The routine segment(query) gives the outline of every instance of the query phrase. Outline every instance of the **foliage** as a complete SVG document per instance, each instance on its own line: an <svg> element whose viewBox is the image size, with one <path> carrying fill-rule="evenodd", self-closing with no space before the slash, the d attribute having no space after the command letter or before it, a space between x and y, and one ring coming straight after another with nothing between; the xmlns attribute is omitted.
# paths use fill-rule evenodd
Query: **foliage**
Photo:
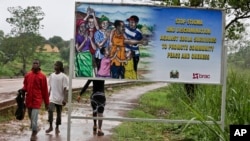
<svg viewBox="0 0 250 141"><path fill-rule="evenodd" d="M59 50L64 47L68 47L69 44L65 41L59 36L53 36L53 37L48 39L48 43L52 45L53 48L55 46L59 48Z"/></svg>
<svg viewBox="0 0 250 141"><path fill-rule="evenodd" d="M195 93L195 97L193 100L189 99L184 90L183 84L171 84L168 86L151 91L145 94L140 98L138 106L133 110L128 112L128 116L134 118L154 118L156 117L162 119L190 119L190 122L194 120L199 120L202 124L191 124L189 123L185 125L179 124L164 124L136 122L125 122L115 129L114 139L123 140L129 139L130 140L156 140L156 136L164 139L161 140L174 140L183 141L187 140L192 141L200 140L205 141L218 141L220 140L229 141L229 125L234 124L249 124L250 122L249 108L250 104L250 96L249 94L250 90L249 86L250 80L249 70L245 70L237 68L233 69L229 69L227 78L226 103L225 130L222 130L220 124L216 121L220 121L221 94L222 87L218 85L198 85ZM204 121L210 121L214 124L210 124ZM143 130L143 133L139 131L136 130Z"/></svg>
<svg viewBox="0 0 250 141"><path fill-rule="evenodd" d="M14 48L16 48L18 46L16 41L15 38L11 37L7 38L4 38L1 43L0 47L1 55L1 65L4 65L11 61L13 61L16 57L16 55L18 50Z"/></svg>
<svg viewBox="0 0 250 141"><path fill-rule="evenodd" d="M249 87L250 83L250 75L249 70L245 70L237 68L238 69L230 69L229 72L230 75L228 76L227 83L227 103L226 108L227 114L226 116L228 117L226 121L228 125L229 124L249 124L250 122L250 114L249 116L250 108L249 110L250 102L250 97L249 93L250 91Z"/></svg>
<svg viewBox="0 0 250 141"><path fill-rule="evenodd" d="M236 45L240 44L240 45L238 48L235 44L235 51L230 51L233 52L229 54L228 57L228 63L231 65L233 65L237 67L245 69L249 69L250 67L250 42L248 41L244 41L246 42L241 41L241 42Z"/></svg>
<svg viewBox="0 0 250 141"><path fill-rule="evenodd" d="M42 71L48 76L53 72L54 72L54 65L55 61L62 61L64 65L64 67L68 65L66 62L64 62L60 56L60 53L53 53L41 52L37 52L34 54L34 58L36 58L40 60L41 66ZM30 62L30 67L31 69L32 62Z"/></svg>
<svg viewBox="0 0 250 141"><path fill-rule="evenodd" d="M69 47L65 47L60 50L60 55L63 60L69 64L69 60L70 48Z"/></svg>
<svg viewBox="0 0 250 141"><path fill-rule="evenodd" d="M70 50L69 45L70 47L70 41L65 41L59 36L55 36L53 37L48 39L48 43L52 45L53 46L57 46L59 48L61 57L63 60L69 63L68 61L69 59Z"/></svg>
<svg viewBox="0 0 250 141"><path fill-rule="evenodd" d="M45 15L40 6L29 6L24 9L19 6L17 7L9 7L8 10L12 16L6 20L12 27L10 35L4 36L4 32L0 30L0 57L1 61L0 64L1 76L7 76L11 77L15 76L24 75L31 67L30 65L32 60L36 58L40 59L43 63L44 60L46 74L53 71L53 65L55 60L59 60L64 61L67 68L69 57L69 41L64 41L60 36L55 36L47 40L39 34L39 29L43 29L43 25L41 25L41 21L42 21ZM37 48L46 44L49 43L52 47L56 46L60 49L60 54L55 55L55 54L51 55L50 53L37 53Z"/></svg>
<svg viewBox="0 0 250 141"><path fill-rule="evenodd" d="M41 10L41 7L36 7L34 6L28 7L25 9L19 6L17 7L9 7L8 10L12 16L12 17L6 19L7 22L12 26L11 33L12 36L8 36L4 39L0 45L0 50L2 53L3 65L4 65L15 60L19 60L22 64L22 68L20 71L24 75L27 70L26 69L27 61L34 57L33 56L33 55L36 50L37 46L43 45L45 40L45 38L39 35L39 29L43 27L40 23L43 18L44 14Z"/></svg>
<svg viewBox="0 0 250 141"><path fill-rule="evenodd" d="M5 64L14 60L18 60L23 63L21 71L24 73L26 72L26 65L27 61L34 57L33 55L36 50L36 47L42 44L45 39L42 37L36 34L32 33L23 33L18 36L14 37L9 37L5 40L3 42L0 47L0 50L4 52L5 56L5 59L3 63Z"/></svg>
<svg viewBox="0 0 250 141"><path fill-rule="evenodd" d="M17 6L19 7L9 7L8 10L12 16L12 17L6 19L6 20L13 28L12 27L11 32L14 36L18 36L23 33L32 33L37 34L39 33L39 29L43 28L43 24L42 26L40 23L43 19L44 15L45 15L40 6L29 6L25 9L21 8L23 7Z"/></svg>
<svg viewBox="0 0 250 141"><path fill-rule="evenodd" d="M182 102L185 106L189 108L189 110L193 112L195 115L195 117L190 121L197 119L195 120L199 120L202 124L203 125L216 136L220 138L218 139L225 141L229 141L228 134L222 129L221 128L220 124L216 122L219 121L210 116L204 116L204 114L203 114L198 111L193 109L190 105L183 101ZM188 123L184 128L183 131L187 129L186 128L192 124ZM213 125L210 124L206 122L209 118L210 121L212 121ZM204 137L210 139L212 138L206 137ZM213 140L217 140L216 138Z"/></svg>
<svg viewBox="0 0 250 141"><path fill-rule="evenodd" d="M27 60L27 65L26 67L28 72L30 70L32 66L32 62L34 58L37 59L39 59L41 63L41 68L44 73L48 76L50 73L54 71L54 66L53 64L58 60L63 62L64 63L64 67L66 67L68 66L67 62L63 61L61 58L59 53L53 53L41 52L37 52L33 54L33 59L31 59ZM20 61L16 60L6 64L0 66L0 77L11 77L9 78L15 77L19 77L23 75L20 71L20 68L22 68L22 64ZM68 73L67 71L66 73Z"/></svg>
<svg viewBox="0 0 250 141"><path fill-rule="evenodd" d="M4 33L1 29L0 32L0 46L2 41L3 41L4 37Z"/></svg>
<svg viewBox="0 0 250 141"><path fill-rule="evenodd" d="M26 72L31 68L31 64L33 59L38 59L41 61L43 70L47 75L55 70L53 68L54 61L59 60L64 62L64 67L66 67L67 69L68 63L68 58L64 60L59 53L58 53L36 52L36 48L34 47L41 45L45 40L44 38L40 36L34 35L30 33L31 34L24 34L18 37L9 37L5 38L0 46L0 54L1 64L0 68L1 76L7 76L11 77L24 75L22 74ZM60 52L65 54L65 58L68 56L67 51L68 48L63 48ZM18 46L18 44L27 45L25 46ZM41 43L39 42L44 41Z"/></svg>
<svg viewBox="0 0 250 141"><path fill-rule="evenodd" d="M216 8L220 8L225 10L227 19L227 23L225 27L226 33L226 38L231 39L239 39L239 37L238 35L244 31L245 31L245 29L242 22L244 21L242 20L250 17L250 9L249 4L250 6L250 1L242 0L214 0L210 1L206 0L204 5L208 5L209 7Z"/></svg>

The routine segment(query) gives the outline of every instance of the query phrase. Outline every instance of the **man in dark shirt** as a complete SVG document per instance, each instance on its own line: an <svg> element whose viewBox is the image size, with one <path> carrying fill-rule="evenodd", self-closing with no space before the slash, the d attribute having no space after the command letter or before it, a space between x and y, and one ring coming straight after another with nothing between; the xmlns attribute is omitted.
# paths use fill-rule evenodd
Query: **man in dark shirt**
<svg viewBox="0 0 250 141"><path fill-rule="evenodd" d="M93 91L90 97L92 109L93 111L93 117L103 117L104 108L105 108L106 99L104 89L104 85L105 81L103 80L88 80L82 89L77 99L78 103L80 101L81 97L82 94L86 91L92 81L93 83ZM102 120L98 120L98 128L97 125L97 120L94 119L93 133L96 134L96 132L98 136L103 136L104 134L101 129L102 125Z"/></svg>

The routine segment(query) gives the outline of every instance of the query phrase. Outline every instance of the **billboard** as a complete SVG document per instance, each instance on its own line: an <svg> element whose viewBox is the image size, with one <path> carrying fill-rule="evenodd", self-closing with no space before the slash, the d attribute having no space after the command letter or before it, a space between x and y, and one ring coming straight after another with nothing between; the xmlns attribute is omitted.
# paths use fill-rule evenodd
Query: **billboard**
<svg viewBox="0 0 250 141"><path fill-rule="evenodd" d="M223 46L224 32L224 11L217 9L209 9L178 7L167 7L148 5L113 4L109 3L97 3L77 2L75 6L75 30L74 63L74 71L75 77L102 79L142 80L149 81L162 81L171 82L194 83L221 84L223 75L224 50Z"/></svg>

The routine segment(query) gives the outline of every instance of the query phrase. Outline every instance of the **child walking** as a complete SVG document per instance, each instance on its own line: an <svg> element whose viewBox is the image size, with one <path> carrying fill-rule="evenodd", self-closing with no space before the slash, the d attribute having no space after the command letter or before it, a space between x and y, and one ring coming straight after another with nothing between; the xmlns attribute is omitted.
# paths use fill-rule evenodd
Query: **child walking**
<svg viewBox="0 0 250 141"><path fill-rule="evenodd" d="M80 101L81 97L82 94L85 93L91 82L93 83L92 93L90 97L91 105L92 109L93 117L103 117L103 114L105 109L106 101L105 90L104 83L105 85L105 80L91 80L89 79L85 84L82 89L77 99L78 103ZM102 126L103 120L98 120L98 124L96 119L94 119L93 122L94 122L93 129L93 133L94 135L103 136L104 134L102 130Z"/></svg>
<svg viewBox="0 0 250 141"><path fill-rule="evenodd" d="M53 131L53 113L56 108L57 117L56 118L56 124L55 133L58 134L60 133L59 126L60 124L61 126L61 121L62 105L63 107L66 103L65 98L66 92L68 85L68 78L64 73L63 63L60 61L56 61L54 65L54 68L55 72L50 75L49 80L49 84L50 88L49 91L50 99L49 97L50 102L48 112L48 116L49 128L44 132L49 133L52 131Z"/></svg>

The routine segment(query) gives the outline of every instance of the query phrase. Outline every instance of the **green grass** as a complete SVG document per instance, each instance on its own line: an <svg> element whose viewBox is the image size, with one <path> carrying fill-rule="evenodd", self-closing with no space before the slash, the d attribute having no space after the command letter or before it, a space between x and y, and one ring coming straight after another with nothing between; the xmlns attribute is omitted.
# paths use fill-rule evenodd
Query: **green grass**
<svg viewBox="0 0 250 141"><path fill-rule="evenodd" d="M170 85L147 93L142 96L139 101L139 105L133 110L128 112L127 116L133 118L152 118L175 119L199 120L202 124L173 124L134 122L126 122L114 129L113 140L123 141L132 140L136 140L140 141L145 140L159 140L166 141L164 140L177 141L196 141L200 140L205 141L217 141L222 140L229 141L229 124L250 124L250 86L250 70L234 70L230 69L228 72L227 83L226 112L225 127L225 131L221 130L220 125L215 122L220 120L221 100L222 86L218 85L198 85L195 94L195 98L192 100L187 97L183 84L170 84ZM208 120L215 123L211 125L204 122Z"/></svg>
<svg viewBox="0 0 250 141"><path fill-rule="evenodd" d="M44 73L48 76L49 75L53 72L54 72L54 65L55 61L62 61L64 65L64 67L68 66L69 65L60 58L60 54L58 53L48 53L43 52L35 54L35 58L39 59L41 63L41 68ZM32 64L30 62L30 68Z"/></svg>
<svg viewBox="0 0 250 141"><path fill-rule="evenodd" d="M48 76L50 73L54 72L54 65L55 61L61 61L64 63L64 67L66 68L68 67L68 63L62 60L60 56L60 53L53 53L39 52L41 53L36 53L34 54L34 58L31 60L27 60L26 67L26 71L28 72L32 67L32 63L33 59L39 59L41 64L41 68L44 73ZM22 75L20 72L21 68L22 70L22 65L23 65L21 61L17 59L14 61L10 62L5 65L0 66L0 77L7 77L11 78L16 77L22 77ZM67 71L66 74L68 73Z"/></svg>
<svg viewBox="0 0 250 141"><path fill-rule="evenodd" d="M12 120L15 118L15 109L17 108L13 107L12 108L8 108L4 110L1 111L0 119L0 123L1 123Z"/></svg>

